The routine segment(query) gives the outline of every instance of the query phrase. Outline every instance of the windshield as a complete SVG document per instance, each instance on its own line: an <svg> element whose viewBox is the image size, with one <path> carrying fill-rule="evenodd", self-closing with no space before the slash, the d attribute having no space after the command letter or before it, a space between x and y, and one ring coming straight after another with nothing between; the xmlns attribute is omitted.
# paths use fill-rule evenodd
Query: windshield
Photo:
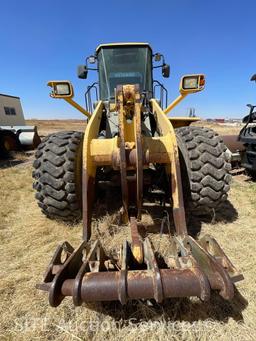
<svg viewBox="0 0 256 341"><path fill-rule="evenodd" d="M141 47L133 46L135 47L112 47L114 48L106 47L101 49L98 55L99 74L100 86L100 96L102 100L109 100L114 98L114 90L117 85L132 84L140 84L140 91L148 91L152 92L152 56L151 51L147 46Z"/></svg>

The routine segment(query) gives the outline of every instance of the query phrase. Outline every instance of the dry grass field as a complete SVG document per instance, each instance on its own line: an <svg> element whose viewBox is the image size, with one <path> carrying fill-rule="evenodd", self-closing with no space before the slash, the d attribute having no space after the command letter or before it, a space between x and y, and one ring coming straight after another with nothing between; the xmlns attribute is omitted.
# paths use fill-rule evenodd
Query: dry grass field
<svg viewBox="0 0 256 341"><path fill-rule="evenodd" d="M68 298L57 308L49 308L47 295L34 287L39 282L58 243L66 239L76 246L81 242L81 223L71 226L48 219L42 215L35 201L31 175L32 167L31 162L26 162L26 155L19 155L20 163L15 166L9 162L0 165L0 242L2 253L0 260L0 340L135 340L256 340L256 293L255 289L256 267L256 183L251 182L247 177L242 175L234 178L228 201L215 216L202 219L194 217L189 224L202 234L209 233L215 237L236 266L243 272L245 279L237 285L238 291L233 302L227 302L214 294L209 302L203 303L196 299L170 299L163 306L141 301L131 302L123 308L118 303L104 304L95 304L74 308L72 300ZM110 249L118 247L120 243L128 234L128 229L117 226L114 215L103 218L95 218L93 223L94 231L93 238L99 238ZM49 132L65 129L81 129L81 122L69 121L46 122L38 121L39 131L43 135ZM146 231L151 222L144 214L142 222ZM158 245L157 235L148 231L150 239ZM160 243L166 244L165 236L162 236Z"/></svg>
<svg viewBox="0 0 256 341"><path fill-rule="evenodd" d="M68 130L83 131L85 126L85 120L75 120L69 119L71 120L26 120L26 124L29 125L36 125L38 128L38 132L40 136L45 136L51 133L57 132L63 130Z"/></svg>

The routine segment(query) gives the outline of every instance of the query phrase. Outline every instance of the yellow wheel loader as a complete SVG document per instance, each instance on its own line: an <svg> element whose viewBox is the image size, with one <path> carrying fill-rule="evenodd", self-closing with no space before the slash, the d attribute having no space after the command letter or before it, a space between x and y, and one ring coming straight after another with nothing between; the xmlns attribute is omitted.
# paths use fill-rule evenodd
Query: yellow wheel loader
<svg viewBox="0 0 256 341"><path fill-rule="evenodd" d="M83 219L83 242L75 249L66 241L57 248L47 270L43 282L36 287L49 293L49 305L57 307L66 296L71 296L75 305L80 305L84 302L105 301L119 301L124 305L128 300L153 299L159 303L170 297L198 297L204 301L209 300L212 290L217 291L226 301L234 297L234 283L243 279L214 238L208 235L196 241L188 232L185 212L211 210L226 200L231 178L229 174L230 165L227 160L226 148L222 140L213 130L189 125L199 118L177 117L167 117L168 113L189 94L204 90L205 78L202 73L183 76L180 83L180 94L171 104L167 104L167 89L158 81L153 81L153 69L161 68L163 77L169 77L170 69L161 53L153 53L148 43L116 43L100 45L94 54L86 59L86 64L78 68L78 78L86 78L89 70L97 70L99 81L88 87L86 94L86 109L73 100L73 87L69 81L51 81L47 84L52 88L51 97L62 98L85 115L88 119L84 134L72 131L56 133L46 137L38 147L33 174L38 204L44 214L51 218L70 220ZM106 253L100 241L91 239L91 227L97 199L105 191L113 191L118 190L120 197L120 218L130 228L130 239L124 241L118 257ZM162 256L156 251L149 237L140 235L138 227L144 203L161 204L165 209L164 221L173 220L175 231L169 238L168 256ZM97 100L92 104L92 90L96 93Z"/></svg>

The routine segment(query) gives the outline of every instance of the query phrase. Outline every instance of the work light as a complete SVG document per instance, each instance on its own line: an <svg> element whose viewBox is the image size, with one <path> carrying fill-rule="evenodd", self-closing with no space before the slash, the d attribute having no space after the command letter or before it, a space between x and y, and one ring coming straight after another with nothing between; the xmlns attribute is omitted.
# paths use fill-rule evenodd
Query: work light
<svg viewBox="0 0 256 341"><path fill-rule="evenodd" d="M198 86L198 82L199 78L197 76L195 77L188 77L184 78L183 83L183 88L186 89L196 89Z"/></svg>
<svg viewBox="0 0 256 341"><path fill-rule="evenodd" d="M68 83L59 83L61 84L56 84L54 88L55 94L58 95L70 95L70 88Z"/></svg>
<svg viewBox="0 0 256 341"><path fill-rule="evenodd" d="M180 85L180 92L183 94L185 94L197 92L203 90L205 85L205 78L203 74L196 74L192 75L186 75L182 77Z"/></svg>
<svg viewBox="0 0 256 341"><path fill-rule="evenodd" d="M65 80L61 81L49 81L47 85L51 87L52 89L50 96L54 98L72 98L74 94L72 85L69 81Z"/></svg>

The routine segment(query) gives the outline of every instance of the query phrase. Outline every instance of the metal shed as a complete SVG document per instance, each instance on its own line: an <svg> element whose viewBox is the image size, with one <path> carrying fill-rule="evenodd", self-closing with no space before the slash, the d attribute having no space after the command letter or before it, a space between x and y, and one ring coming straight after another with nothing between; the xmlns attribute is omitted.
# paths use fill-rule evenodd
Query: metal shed
<svg viewBox="0 0 256 341"><path fill-rule="evenodd" d="M20 99L19 97L4 94L0 94L0 155L5 155L9 153L9 151L15 150L28 149L33 149L40 143L40 139L38 135L36 126L27 126L25 121Z"/></svg>
<svg viewBox="0 0 256 341"><path fill-rule="evenodd" d="M25 126L25 121L20 99L19 97L7 95L5 94L0 94L0 126Z"/></svg>

